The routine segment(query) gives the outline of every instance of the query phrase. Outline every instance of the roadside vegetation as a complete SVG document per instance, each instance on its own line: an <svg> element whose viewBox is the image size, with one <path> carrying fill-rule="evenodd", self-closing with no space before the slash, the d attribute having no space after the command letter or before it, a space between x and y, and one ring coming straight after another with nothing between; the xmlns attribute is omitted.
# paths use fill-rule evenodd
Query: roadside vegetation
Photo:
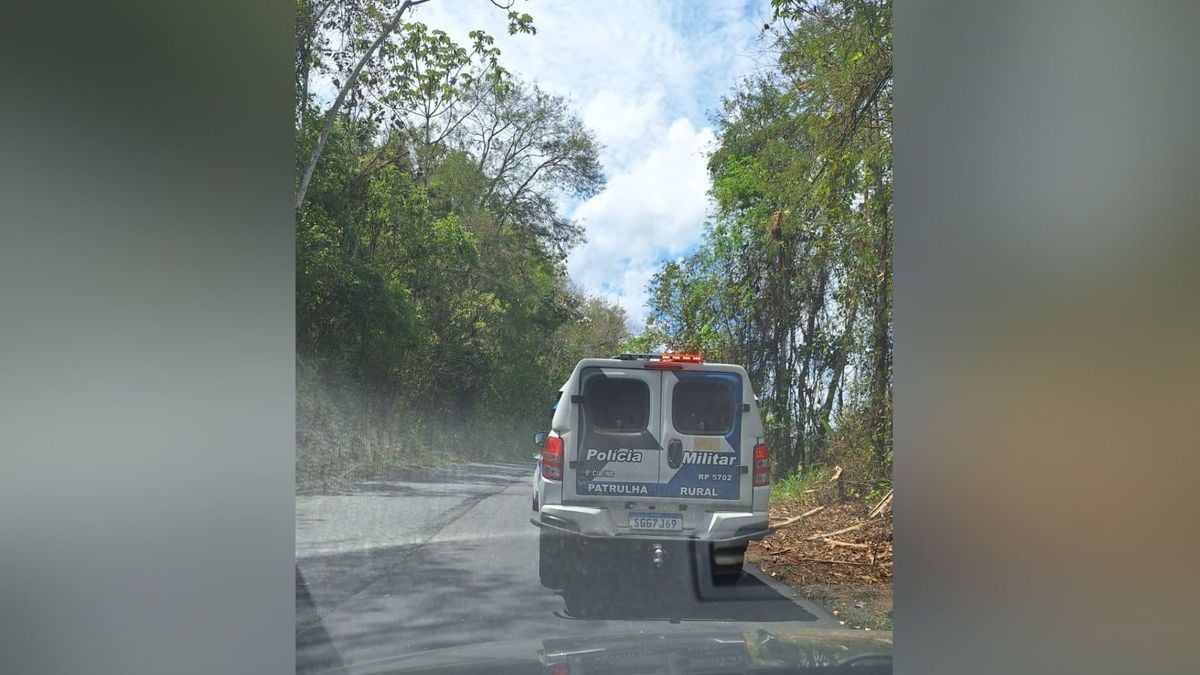
<svg viewBox="0 0 1200 675"><path fill-rule="evenodd" d="M828 518L839 504L867 508L890 491L892 458L892 35L890 2L878 0L773 1L774 17L763 30L761 70L728 93L713 119L718 138L708 162L714 208L701 245L690 256L664 264L651 282L646 330L631 337L623 310L570 286L565 259L584 233L557 209L563 197L586 199L605 187L596 141L567 100L542 91L507 70L491 35L475 30L465 45L412 19L413 2L298 0L296 30L297 485L299 489L327 486L404 467L461 460L526 459L532 432L543 427L557 388L580 357L664 348L704 353L708 360L743 364L759 394L772 458L779 519L804 510L837 472ZM535 19L498 0L512 33L536 40Z"/></svg>
<svg viewBox="0 0 1200 675"><path fill-rule="evenodd" d="M467 45L411 19L411 2L300 0L296 28L297 98L296 102L297 488L323 487L400 467L449 461L526 458L532 430L543 427L556 389L579 357L614 353L627 334L624 312L569 286L565 269L566 254L581 240L581 228L558 213L558 197L588 198L605 185L595 141L566 99L548 94L505 70L491 36L474 30ZM507 12L510 33L533 34L532 18L498 1L496 11Z"/></svg>
<svg viewBox="0 0 1200 675"><path fill-rule="evenodd" d="M875 0L831 0L821 3L776 0L774 20L765 29L760 56L766 67L727 95L715 119L718 139L708 164L715 210L700 248L689 257L665 264L652 279L648 328L630 344L700 351L711 359L744 364L759 394L777 476L843 466L849 494L863 496L886 488L891 476L892 290L892 39L890 2Z"/></svg>
<svg viewBox="0 0 1200 675"><path fill-rule="evenodd" d="M889 0L829 0L822 2L775 0L775 19L765 28L760 57L767 66L728 94L714 120L719 137L708 162L715 210L700 248L688 257L665 264L652 279L649 325L628 344L643 349L659 345L745 365L758 392L773 464L772 522L791 524L749 550L748 559L830 609L851 627L891 627L891 514L867 517L873 507L890 497L892 469L892 180L892 26ZM818 535L856 527L829 540Z"/></svg>

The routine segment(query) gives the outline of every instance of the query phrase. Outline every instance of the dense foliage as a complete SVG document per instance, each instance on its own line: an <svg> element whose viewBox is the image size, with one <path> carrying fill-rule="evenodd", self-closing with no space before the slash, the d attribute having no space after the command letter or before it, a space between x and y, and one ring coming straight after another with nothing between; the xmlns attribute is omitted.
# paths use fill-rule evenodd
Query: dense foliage
<svg viewBox="0 0 1200 675"><path fill-rule="evenodd" d="M604 184L594 139L563 99L522 83L501 67L491 36L476 30L465 47L417 22L400 22L365 61L363 57L399 3L358 3L300 3L297 25L297 177L313 166L297 216L298 479L301 484L324 483L448 456L464 458L517 457L530 447L530 432L544 427L554 392L581 356L614 352L625 335L625 314L568 286L564 256L580 239L580 228L557 213L558 195L587 198ZM310 94L315 76L347 91L340 108L330 115L330 103ZM510 14L514 32L531 32L528 16ZM348 87L346 81L360 62L365 63Z"/></svg>
<svg viewBox="0 0 1200 675"><path fill-rule="evenodd" d="M840 463L867 485L890 478L892 362L892 8L887 0L829 0L824 2L774 1L775 16L764 37L774 67L746 81L726 99L716 120L719 142L708 163L717 210L699 250L685 260L667 263L652 280L651 314L646 332L634 342L643 346L659 343L746 365L759 392L777 467L782 473L823 463Z"/></svg>
<svg viewBox="0 0 1200 675"><path fill-rule="evenodd" d="M696 253L663 266L652 282L647 330L630 339L623 311L569 286L565 273L565 256L582 238L581 229L557 211L561 197L588 198L605 184L595 140L565 100L526 84L505 69L491 35L473 30L464 45L404 14L423 0L298 0L296 30L298 477L301 484L336 481L398 465L454 458L519 457L529 448L529 431L544 427L553 393L579 358L663 345L745 365L760 396L777 474L836 462L866 491L890 479L892 363L892 35L890 2L883 0L772 1L776 16L764 30L764 54L772 65L731 92L714 118L718 142L709 160L714 216ZM494 0L514 34L533 34L532 18Z"/></svg>

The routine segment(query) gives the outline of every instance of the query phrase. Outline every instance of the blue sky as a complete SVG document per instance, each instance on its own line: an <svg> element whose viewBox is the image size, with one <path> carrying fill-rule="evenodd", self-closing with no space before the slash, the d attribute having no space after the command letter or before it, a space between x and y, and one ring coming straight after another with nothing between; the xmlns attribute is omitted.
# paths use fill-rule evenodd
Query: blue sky
<svg viewBox="0 0 1200 675"><path fill-rule="evenodd" d="M609 183L603 192L583 202L563 202L564 213L582 222L588 239L568 259L568 272L574 283L625 308L635 331L645 324L646 283L664 261L684 255L698 244L709 209L706 155L715 140L708 116L740 78L757 69L756 38L770 15L769 0L607 1L520 0L516 9L533 14L537 35L507 35L504 13L486 0L436 0L418 8L414 18L465 42L467 31L480 27L496 37L506 69L550 92L567 96L604 147L600 157Z"/></svg>

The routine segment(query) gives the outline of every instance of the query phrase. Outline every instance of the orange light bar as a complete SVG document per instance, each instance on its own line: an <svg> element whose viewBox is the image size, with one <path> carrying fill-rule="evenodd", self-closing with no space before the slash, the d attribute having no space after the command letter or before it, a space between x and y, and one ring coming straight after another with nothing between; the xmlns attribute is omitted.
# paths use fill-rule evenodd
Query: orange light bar
<svg viewBox="0 0 1200 675"><path fill-rule="evenodd" d="M703 357L699 354L675 353L665 353L660 355L660 360L664 362L685 363L703 363Z"/></svg>

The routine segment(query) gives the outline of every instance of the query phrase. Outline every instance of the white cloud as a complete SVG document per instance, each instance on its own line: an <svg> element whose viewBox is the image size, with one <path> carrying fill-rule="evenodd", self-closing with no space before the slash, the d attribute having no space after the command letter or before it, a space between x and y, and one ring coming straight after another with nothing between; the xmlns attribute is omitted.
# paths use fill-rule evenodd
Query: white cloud
<svg viewBox="0 0 1200 675"><path fill-rule="evenodd" d="M581 117L587 127L594 131L599 142L603 145L602 160L606 166L625 166L637 157L656 132L664 131L661 125L663 114L662 106L663 92L660 88L639 98L619 93L611 89L605 89L594 95L583 109Z"/></svg>
<svg viewBox="0 0 1200 675"><path fill-rule="evenodd" d="M414 17L465 42L467 31L480 27L495 36L503 66L524 79L534 81L549 92L569 97L604 147L601 156L609 182L604 192L580 204L563 203L564 210L583 221L588 240L569 259L569 274L586 289L625 307L635 330L644 324L645 285L663 260L675 257L698 243L708 206L705 155L714 138L705 117L740 78L754 70L754 39L770 13L769 0L645 2L641 0L610 0L603 2L519 1L516 9L533 14L537 35L507 36L504 13L485 0L439 0L421 6Z"/></svg>
<svg viewBox="0 0 1200 675"><path fill-rule="evenodd" d="M626 309L637 327L643 323L645 285L662 259L682 253L699 240L708 206L707 192L706 151L715 139L709 128L696 129L686 117L674 121L648 153L626 169L611 176L606 190L577 206L572 216L583 221L589 240L573 252L569 260L569 273L586 288L601 291Z"/></svg>

